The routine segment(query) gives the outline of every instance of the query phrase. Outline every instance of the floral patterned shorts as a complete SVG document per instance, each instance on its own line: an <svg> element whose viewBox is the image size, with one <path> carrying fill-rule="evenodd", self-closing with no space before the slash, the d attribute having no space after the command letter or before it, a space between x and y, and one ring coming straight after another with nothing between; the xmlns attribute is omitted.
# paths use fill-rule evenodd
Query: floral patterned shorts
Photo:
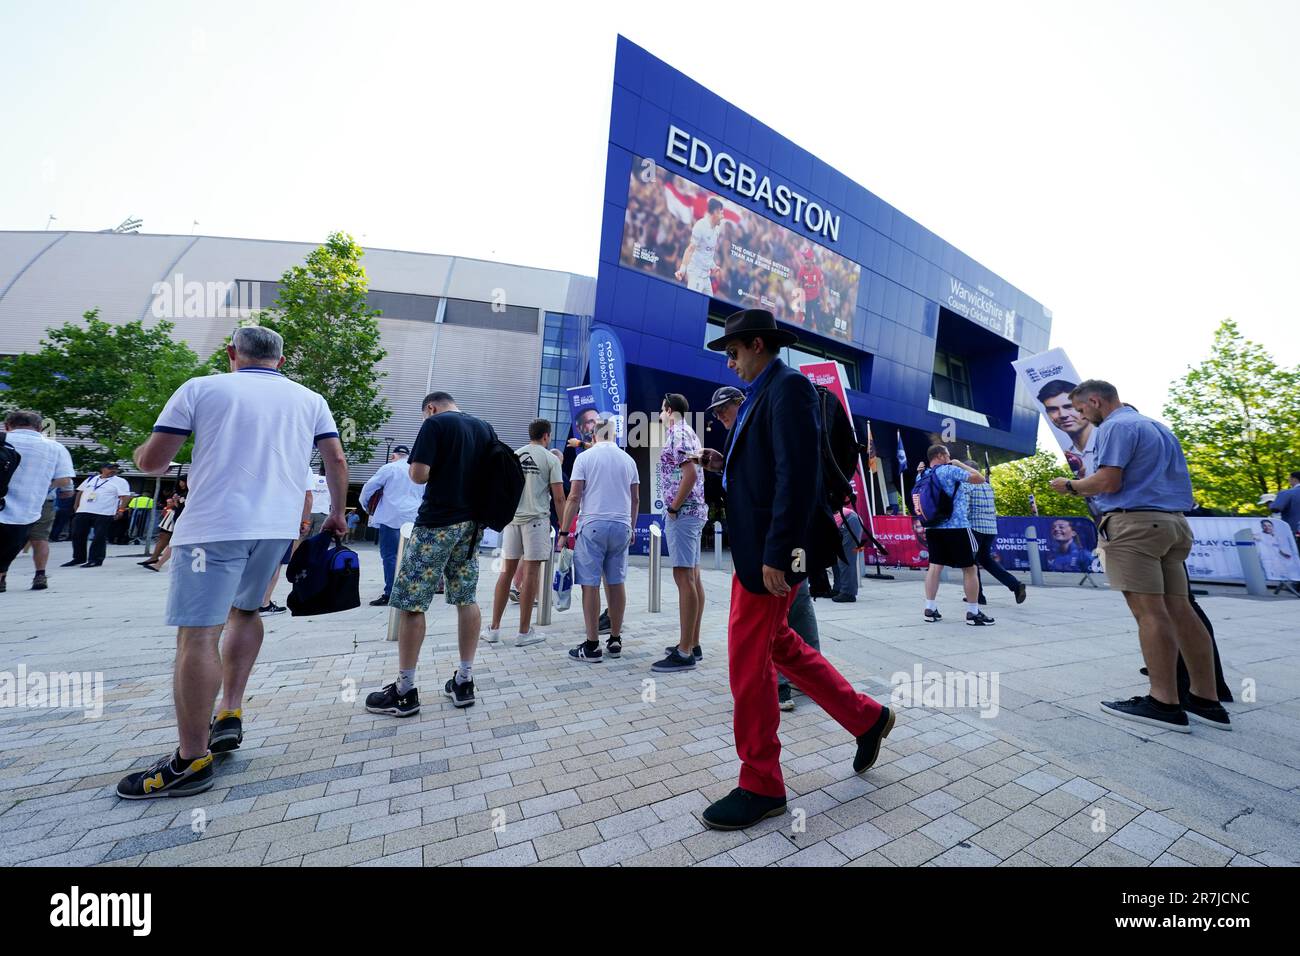
<svg viewBox="0 0 1300 956"><path fill-rule="evenodd" d="M475 603L479 571L476 547L482 532L475 534L476 524L471 521L437 528L415 526L405 547L390 596L390 606L413 612L425 612L432 602L440 578L446 577L445 598L448 605L462 606Z"/></svg>

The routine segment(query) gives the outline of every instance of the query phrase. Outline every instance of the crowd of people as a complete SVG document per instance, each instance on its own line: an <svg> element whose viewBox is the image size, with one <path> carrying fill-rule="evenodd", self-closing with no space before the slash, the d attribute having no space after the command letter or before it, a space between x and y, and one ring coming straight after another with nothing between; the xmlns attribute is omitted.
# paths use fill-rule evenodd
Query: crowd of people
<svg viewBox="0 0 1300 956"><path fill-rule="evenodd" d="M689 404L681 394L664 395L659 416L664 438L656 468L665 506L664 533L679 601L678 638L651 667L658 674L694 669L703 658L701 624L706 599L699 567L706 471L718 474L727 495L733 570L726 644L740 785L702 814L708 827L739 830L786 809L780 762L779 711L793 709L792 684L823 708L854 741L853 772L869 770L894 724L894 712L853 688L820 653L809 576L835 572L835 601L854 600L862 526L851 509L824 508L818 396L809 380L777 357L796 338L765 310L742 310L727 319L723 335L711 343L744 385L719 388L707 410L728 432L723 450L705 448L688 422ZM238 748L243 738L243 693L260 648L271 591L298 544L313 533L347 535L347 461L327 399L281 375L283 343L275 331L254 326L237 329L227 349L231 373L191 379L173 393L134 462L143 474L162 474L186 439L197 438L190 473L171 496L149 568L171 567L165 622L178 629L174 684L179 745L154 763L121 779L116 792L126 800L190 795L214 785L213 755ZM385 588L371 604L395 609L398 641L394 680L366 696L366 711L405 719L421 712L418 677L427 613L438 594L456 611L459 659L440 691L458 709L475 705L474 662L480 640L501 644L505 610L517 598L519 619L513 647L544 641L531 622L542 567L554 548L572 549L574 582L581 589L584 639L566 653L576 663L595 664L622 656L628 558L638 520L640 474L630 455L616 443L614 418L593 408L581 413L567 491L549 420L536 419L516 455L524 485L503 538L488 628L477 603L483 462L500 442L491 424L459 409L452 394L435 390L422 400L423 422L412 446L399 445L361 491L361 505L378 534ZM1093 427L1082 477L1053 480L1054 491L1088 497L1098 515L1107 575L1133 612L1150 681L1149 694L1100 704L1112 716L1186 732L1192 720L1226 730L1232 723L1218 699L1210 634L1189 602L1185 561L1193 540L1183 513L1192 507L1191 486L1181 448L1167 428L1123 405L1113 385L1090 379L1069 392L1070 406ZM14 556L30 539L42 588L53 497L75 494L72 565L101 565L109 522L130 503L130 489L110 464L72 490L73 470L66 447L41 435L41 416L18 410L5 418L7 443L22 456L0 514L0 591ZM977 569L984 568L1022 603L1027 589L989 556L997 514L985 475L938 443L927 451L925 482L942 511L920 515L929 555L922 620L939 624L938 591L943 567L960 568L967 626L990 627ZM1300 472L1271 505L1289 523L1300 519ZM1054 552L1068 556L1081 547L1069 521L1051 530ZM1190 694L1180 695L1174 673L1180 654L1190 675ZM398 559L401 527L414 525Z"/></svg>

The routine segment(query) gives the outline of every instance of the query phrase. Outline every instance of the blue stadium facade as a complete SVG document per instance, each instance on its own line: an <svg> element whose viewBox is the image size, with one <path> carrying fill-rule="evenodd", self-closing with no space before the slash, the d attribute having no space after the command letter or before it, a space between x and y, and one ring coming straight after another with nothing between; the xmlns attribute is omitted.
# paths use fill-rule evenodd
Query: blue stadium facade
<svg viewBox="0 0 1300 956"><path fill-rule="evenodd" d="M894 487L896 436L901 433L910 463L917 461L932 438L955 426L957 451L998 461L1033 453L1039 418L1031 396L1018 389L1010 361L1047 349L1052 315L1044 306L819 159L621 36L617 45L594 321L615 328L626 350L629 408L656 411L665 391L683 392L697 410L720 384L738 384L722 357L703 348L728 313L751 304L724 290L697 291L629 263L625 228L635 177L670 174L727 199L736 209L771 220L827 259L839 257L858 267L856 286L841 304L848 328L832 336L793 325L801 340L788 359L797 363L831 357L844 365L850 386L849 399L863 441L868 419ZM722 436L709 434L705 443L719 445Z"/></svg>

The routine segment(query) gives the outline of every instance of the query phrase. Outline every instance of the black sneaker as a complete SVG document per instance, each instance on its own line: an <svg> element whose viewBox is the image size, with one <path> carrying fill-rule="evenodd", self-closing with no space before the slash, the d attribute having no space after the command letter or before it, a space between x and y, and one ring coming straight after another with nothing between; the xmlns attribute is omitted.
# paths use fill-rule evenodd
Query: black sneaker
<svg viewBox="0 0 1300 956"><path fill-rule="evenodd" d="M1117 717L1181 733L1189 733L1191 729L1186 711L1179 705L1165 705L1146 695L1120 701L1101 701L1100 706L1103 711Z"/></svg>
<svg viewBox="0 0 1300 956"><path fill-rule="evenodd" d="M271 601L266 605L260 608L258 613L262 616L268 616L284 612L288 609Z"/></svg>
<svg viewBox="0 0 1300 956"><path fill-rule="evenodd" d="M389 595L382 595L368 603L371 606L387 606L389 603Z"/></svg>
<svg viewBox="0 0 1300 956"><path fill-rule="evenodd" d="M603 610L600 615L598 621L598 634L608 634L612 628L611 622L607 610Z"/></svg>
<svg viewBox="0 0 1300 956"><path fill-rule="evenodd" d="M603 654L598 641L591 645L586 642L580 644L568 652L570 657L577 661L589 663L598 663L603 661Z"/></svg>
<svg viewBox="0 0 1300 956"><path fill-rule="evenodd" d="M72 567L81 566L85 563L76 559L61 563L60 567Z"/></svg>
<svg viewBox="0 0 1300 956"><path fill-rule="evenodd" d="M895 722L895 714L888 706L882 706L881 713L873 727L857 739L858 748L853 763L853 771L859 774L873 766L877 759L883 741L893 729Z"/></svg>
<svg viewBox="0 0 1300 956"><path fill-rule="evenodd" d="M787 684L778 684L778 705L780 710L788 712L793 711L795 707L792 697L791 687Z"/></svg>
<svg viewBox="0 0 1300 956"><path fill-rule="evenodd" d="M1221 730L1232 731L1229 714L1223 706L1217 701L1201 698L1188 692L1187 701L1183 704L1186 716Z"/></svg>
<svg viewBox="0 0 1300 956"><path fill-rule="evenodd" d="M989 626L994 624L995 620L987 615L982 610L972 614L969 610L966 614L966 624L970 626Z"/></svg>
<svg viewBox="0 0 1300 956"><path fill-rule="evenodd" d="M404 695L399 695L394 682L367 696L365 707L368 712L403 717L407 717L418 714L420 707L417 688L413 687Z"/></svg>
<svg viewBox="0 0 1300 956"><path fill-rule="evenodd" d="M682 655L676 647L670 649L664 658L655 662L651 666L651 670L657 672L671 672L695 669L696 661L692 655Z"/></svg>
<svg viewBox="0 0 1300 956"><path fill-rule="evenodd" d="M455 673L446 683L444 687L445 694L457 708L466 708L474 705L475 701L474 685L473 681L458 682Z"/></svg>
<svg viewBox="0 0 1300 956"><path fill-rule="evenodd" d="M727 796L717 801L705 810L701 816L702 821L707 827L717 830L742 830L766 818L785 813L787 802L785 798L768 797L737 787Z"/></svg>
<svg viewBox="0 0 1300 956"><path fill-rule="evenodd" d="M833 603L855 603L857 599L855 596L849 595L834 595L831 599Z"/></svg>
<svg viewBox="0 0 1300 956"><path fill-rule="evenodd" d="M86 568L94 568L101 567L103 563L102 561L89 561L81 565L81 567Z"/></svg>
<svg viewBox="0 0 1300 956"><path fill-rule="evenodd" d="M697 645L693 649L692 653L694 658L697 662L703 660L702 646ZM671 645L664 648L666 654L677 650L677 645Z"/></svg>
<svg viewBox="0 0 1300 956"><path fill-rule="evenodd" d="M214 782L213 759L210 753L178 766L181 762L178 751L163 757L146 770L127 775L117 785L117 796L126 799L151 799L161 797L183 797L198 794L210 790Z"/></svg>
<svg viewBox="0 0 1300 956"><path fill-rule="evenodd" d="M1022 604L1025 600L1027 596L1027 589L1025 583L1019 583L1015 590L1015 599L1017 604Z"/></svg>
<svg viewBox="0 0 1300 956"><path fill-rule="evenodd" d="M923 613L924 619L927 623L937 622L942 620L942 615L936 608L935 610L925 609Z"/></svg>
<svg viewBox="0 0 1300 956"><path fill-rule="evenodd" d="M3 593L7 591L7 577L5 578L0 578L0 593Z"/></svg>
<svg viewBox="0 0 1300 956"><path fill-rule="evenodd" d="M214 753L227 752L238 748L242 741L242 718L236 711L228 710L220 710L211 723L209 742L209 750Z"/></svg>
<svg viewBox="0 0 1300 956"><path fill-rule="evenodd" d="M606 646L606 652L610 658L618 658L621 656L622 646L621 636L616 636L612 635L607 639Z"/></svg>

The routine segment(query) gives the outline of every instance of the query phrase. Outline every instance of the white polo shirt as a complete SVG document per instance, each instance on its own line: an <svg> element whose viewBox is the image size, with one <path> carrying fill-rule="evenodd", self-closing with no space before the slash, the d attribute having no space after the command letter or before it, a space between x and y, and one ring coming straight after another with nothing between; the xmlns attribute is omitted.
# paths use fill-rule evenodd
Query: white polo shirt
<svg viewBox="0 0 1300 956"><path fill-rule="evenodd" d="M190 491L170 542L173 546L235 540L296 539L303 509L303 483L315 442L339 435L325 398L269 368L246 368L239 371L190 379L177 389L158 418L154 431L195 436L194 454L188 477Z"/></svg>
<svg viewBox="0 0 1300 956"><path fill-rule="evenodd" d="M68 449L60 443L47 438L34 429L23 428L5 432L5 440L22 456L18 467L11 478L5 498L5 508L0 513L0 524L19 525L31 524L39 520L42 508L50 493L50 484L54 479L75 477Z"/></svg>
<svg viewBox="0 0 1300 956"><path fill-rule="evenodd" d="M77 489L82 493L77 513L100 515L115 515L120 505L120 496L130 497L132 493L128 482L119 476L105 478L96 474L87 478Z"/></svg>

